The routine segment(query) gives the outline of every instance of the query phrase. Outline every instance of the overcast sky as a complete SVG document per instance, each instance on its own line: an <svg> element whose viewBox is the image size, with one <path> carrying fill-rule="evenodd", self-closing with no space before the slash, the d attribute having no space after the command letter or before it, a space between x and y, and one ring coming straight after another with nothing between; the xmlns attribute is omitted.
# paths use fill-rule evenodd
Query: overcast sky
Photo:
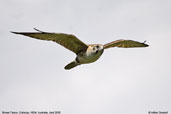
<svg viewBox="0 0 171 114"><path fill-rule="evenodd" d="M0 111L61 111L61 114L148 114L148 111L166 111L171 112L171 88L171 44L171 0L81 0L0 0L0 53ZM53 42L47 41L42 41L23 36L10 33L9 31L32 32L34 27L43 31L68 33L75 35L84 42L89 44L94 43L104 44L119 39L128 39L142 42L146 40L150 47L146 48L137 48L131 49L117 48L113 48L106 50L99 60L94 63L79 66L68 71L64 69L64 66L75 59L74 53Z"/></svg>

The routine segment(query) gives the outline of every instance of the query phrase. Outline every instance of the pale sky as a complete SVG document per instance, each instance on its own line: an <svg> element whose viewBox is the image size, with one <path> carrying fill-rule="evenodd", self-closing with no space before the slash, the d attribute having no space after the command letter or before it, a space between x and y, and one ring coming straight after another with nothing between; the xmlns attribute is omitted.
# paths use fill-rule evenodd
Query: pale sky
<svg viewBox="0 0 171 114"><path fill-rule="evenodd" d="M148 111L166 111L171 112L171 101L170 99L171 93L170 89L171 85L171 44L171 0L81 0L0 0L0 12L1 16L0 21L0 94L0 111L61 111L61 114L148 114ZM33 32L34 27L43 31L73 34L87 44L96 43L104 44L119 39L128 39L142 42L146 40L150 46L147 48L135 48L131 49L119 48L112 48L105 51L99 60L94 63L79 66L68 71L63 67L75 59L74 53L53 42L47 41L42 41L23 36L10 33L9 31L26 32Z"/></svg>

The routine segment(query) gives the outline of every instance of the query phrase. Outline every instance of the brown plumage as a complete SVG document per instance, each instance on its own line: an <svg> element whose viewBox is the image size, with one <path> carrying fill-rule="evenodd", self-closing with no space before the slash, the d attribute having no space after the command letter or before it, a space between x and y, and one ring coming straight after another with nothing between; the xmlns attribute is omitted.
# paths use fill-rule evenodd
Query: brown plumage
<svg viewBox="0 0 171 114"><path fill-rule="evenodd" d="M127 48L140 47L146 47L149 45L145 44L145 41L142 43L136 41L128 40L117 40L112 42L111 42L104 45L104 49L110 48L113 47Z"/></svg>
<svg viewBox="0 0 171 114"><path fill-rule="evenodd" d="M84 43L75 36L70 34L60 33L54 33L44 32L37 29L34 29L39 32L11 32L13 33L27 36L38 39L42 40L46 40L53 41L68 49L73 52L77 55L76 59L72 62L65 66L65 69L70 69L82 64L85 64L94 62L99 59L99 58L103 53L104 49L107 49L113 47L129 48L138 47L148 47L148 45L143 42L143 43L131 40L118 40L108 43L104 45L100 44L92 44L88 45Z"/></svg>

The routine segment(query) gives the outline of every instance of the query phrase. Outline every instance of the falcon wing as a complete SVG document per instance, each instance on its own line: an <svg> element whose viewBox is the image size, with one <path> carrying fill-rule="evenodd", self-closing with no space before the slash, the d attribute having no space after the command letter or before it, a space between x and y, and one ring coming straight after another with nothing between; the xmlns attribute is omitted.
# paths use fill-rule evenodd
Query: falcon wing
<svg viewBox="0 0 171 114"><path fill-rule="evenodd" d="M141 47L148 47L147 43L146 45L145 42L145 41L142 43L136 41L128 40L118 40L111 42L104 45L104 49L110 48L113 47L127 48Z"/></svg>
<svg viewBox="0 0 171 114"><path fill-rule="evenodd" d="M11 33L19 34L31 37L36 39L45 40L53 41L61 45L75 53L78 54L79 52L88 48L88 46L81 41L75 36L70 34L58 33L53 33L43 32L37 29L34 29L39 32L13 32Z"/></svg>

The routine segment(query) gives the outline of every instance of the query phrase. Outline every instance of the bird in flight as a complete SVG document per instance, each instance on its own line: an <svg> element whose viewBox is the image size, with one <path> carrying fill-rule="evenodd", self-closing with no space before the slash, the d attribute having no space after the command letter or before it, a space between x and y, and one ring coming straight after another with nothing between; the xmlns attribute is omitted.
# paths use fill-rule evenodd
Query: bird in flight
<svg viewBox="0 0 171 114"><path fill-rule="evenodd" d="M71 69L77 66L82 64L86 64L94 62L99 59L99 58L103 53L104 50L113 47L127 48L142 47L148 47L147 43L146 45L145 42L145 41L141 43L142 42L139 42L131 40L124 40L122 39L111 42L103 45L101 44L86 44L80 40L75 36L71 34L59 33L54 33L44 32L39 30L35 28L34 29L38 32L13 32L11 33L23 35L34 38L36 39L53 41L63 46L76 54L76 56L75 60L65 66L64 68L67 70Z"/></svg>

